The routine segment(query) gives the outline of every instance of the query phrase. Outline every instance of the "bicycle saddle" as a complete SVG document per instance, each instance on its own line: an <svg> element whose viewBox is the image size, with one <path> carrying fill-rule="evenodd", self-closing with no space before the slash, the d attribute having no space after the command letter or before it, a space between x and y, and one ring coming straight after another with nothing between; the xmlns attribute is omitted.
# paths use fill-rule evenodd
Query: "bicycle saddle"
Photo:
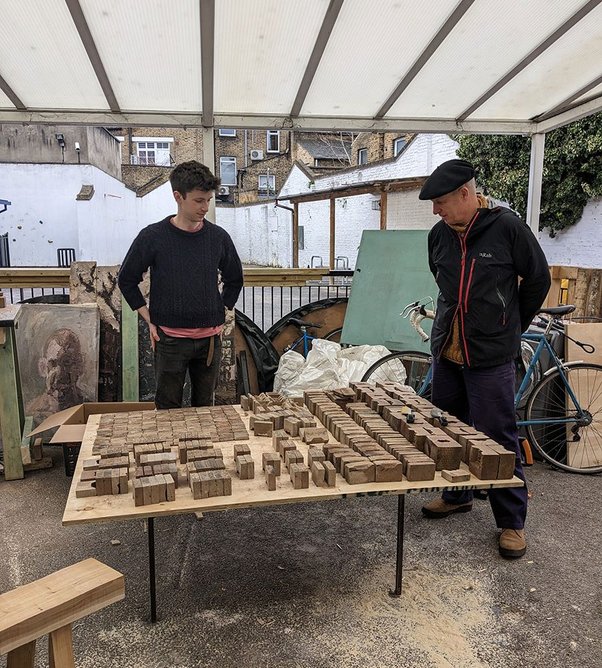
<svg viewBox="0 0 602 668"><path fill-rule="evenodd" d="M559 306L555 307L543 308L537 311L537 314L546 314L554 316L560 316L565 315L571 313L576 309L576 305L566 305L564 306Z"/></svg>
<svg viewBox="0 0 602 668"><path fill-rule="evenodd" d="M295 325L299 327L304 327L321 328L323 324L319 324L305 321L299 318L290 317L287 322Z"/></svg>

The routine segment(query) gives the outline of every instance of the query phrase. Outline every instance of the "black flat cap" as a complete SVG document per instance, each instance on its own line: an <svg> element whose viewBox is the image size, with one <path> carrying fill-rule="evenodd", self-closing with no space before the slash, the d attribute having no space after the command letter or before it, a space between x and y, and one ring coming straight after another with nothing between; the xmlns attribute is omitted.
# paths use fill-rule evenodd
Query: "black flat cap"
<svg viewBox="0 0 602 668"><path fill-rule="evenodd" d="M454 191L472 179L475 175L475 170L471 164L461 159L454 159L445 162L438 166L427 179L422 188L419 195L419 200L431 200L442 196Z"/></svg>

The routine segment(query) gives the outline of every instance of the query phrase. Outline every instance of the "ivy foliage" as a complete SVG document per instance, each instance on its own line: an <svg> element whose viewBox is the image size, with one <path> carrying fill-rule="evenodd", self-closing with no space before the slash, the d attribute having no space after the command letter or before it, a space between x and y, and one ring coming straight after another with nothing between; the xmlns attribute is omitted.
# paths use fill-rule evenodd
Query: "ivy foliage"
<svg viewBox="0 0 602 668"><path fill-rule="evenodd" d="M584 207L590 198L602 196L602 112L546 134L545 145L540 216L540 229L547 228L551 236L555 236L556 232L574 225L581 218ZM487 194L507 202L524 220L526 216L531 142L529 137L517 136L464 135L456 138L460 145L457 156L471 162L478 170L477 181Z"/></svg>

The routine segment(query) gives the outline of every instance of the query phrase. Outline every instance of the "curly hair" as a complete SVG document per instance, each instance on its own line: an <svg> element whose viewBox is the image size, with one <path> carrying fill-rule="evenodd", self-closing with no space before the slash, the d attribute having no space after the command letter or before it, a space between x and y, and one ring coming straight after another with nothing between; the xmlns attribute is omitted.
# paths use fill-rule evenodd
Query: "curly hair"
<svg viewBox="0 0 602 668"><path fill-rule="evenodd" d="M178 192L185 198L188 193L196 189L206 192L214 191L220 186L220 179L215 176L206 166L197 161L194 160L181 163L175 167L170 176L170 181L173 191Z"/></svg>

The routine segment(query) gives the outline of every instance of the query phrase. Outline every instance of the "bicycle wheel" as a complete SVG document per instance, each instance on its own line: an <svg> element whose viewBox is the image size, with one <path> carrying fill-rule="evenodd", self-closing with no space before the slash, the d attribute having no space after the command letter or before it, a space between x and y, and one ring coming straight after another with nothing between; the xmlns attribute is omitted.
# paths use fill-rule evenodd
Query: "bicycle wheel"
<svg viewBox="0 0 602 668"><path fill-rule="evenodd" d="M584 474L592 474L602 472L602 365L577 363L564 369L567 378L571 388L585 414L582 418L577 415L577 411L567 392L559 371L555 370L541 380L532 391L526 407L526 426L530 442L544 459L554 466L566 471ZM542 424L527 424L531 421L538 421Z"/></svg>
<svg viewBox="0 0 602 668"><path fill-rule="evenodd" d="M379 382L396 382L409 385L418 392L423 384L432 362L432 355L421 351L401 351L385 356L369 367L362 378L362 382L374 383ZM428 394L422 393L422 397L430 395L430 384Z"/></svg>
<svg viewBox="0 0 602 668"><path fill-rule="evenodd" d="M318 337L320 338L339 343L340 341L342 331L342 327L340 327L332 330L323 336Z"/></svg>

